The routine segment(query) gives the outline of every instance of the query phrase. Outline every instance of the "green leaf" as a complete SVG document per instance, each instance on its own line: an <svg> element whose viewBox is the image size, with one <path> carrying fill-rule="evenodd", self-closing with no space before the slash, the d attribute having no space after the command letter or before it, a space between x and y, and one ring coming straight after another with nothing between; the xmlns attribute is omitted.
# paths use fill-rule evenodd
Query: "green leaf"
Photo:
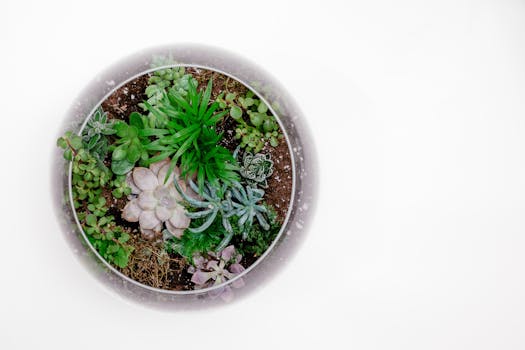
<svg viewBox="0 0 525 350"><path fill-rule="evenodd" d="M161 161L167 158L173 153L176 151L171 150L173 151L170 151L164 152L156 156L150 158L145 162L147 166L148 165Z"/></svg>
<svg viewBox="0 0 525 350"><path fill-rule="evenodd" d="M120 161L126 158L127 154L126 147L123 145L116 148L115 149L112 154L112 157L113 161Z"/></svg>
<svg viewBox="0 0 525 350"><path fill-rule="evenodd" d="M118 244L113 243L113 244L108 245L107 250L106 249L107 254L112 254L118 252L118 251L120 248Z"/></svg>
<svg viewBox="0 0 525 350"><path fill-rule="evenodd" d="M90 214L86 216L86 224L93 227L97 225L97 219L95 215L94 214Z"/></svg>
<svg viewBox="0 0 525 350"><path fill-rule="evenodd" d="M126 159L121 159L123 160L116 161L112 161L111 168L113 172L114 173L118 175L124 175L128 173L128 172L132 170L135 164L130 162Z"/></svg>
<svg viewBox="0 0 525 350"><path fill-rule="evenodd" d="M135 126L129 126L128 128L126 137L128 137L130 139L136 138L138 135L138 128Z"/></svg>
<svg viewBox="0 0 525 350"><path fill-rule="evenodd" d="M241 118L242 116L242 109L239 107L235 105L236 106L232 106L230 110L230 116L236 120Z"/></svg>
<svg viewBox="0 0 525 350"><path fill-rule="evenodd" d="M234 93L229 93L227 94L226 95L225 100L228 102L233 102L234 98L235 100L236 94Z"/></svg>
<svg viewBox="0 0 525 350"><path fill-rule="evenodd" d="M129 234L125 233L122 233L120 237L119 236L118 241L122 243L126 243L130 238Z"/></svg>
<svg viewBox="0 0 525 350"><path fill-rule="evenodd" d="M199 113L198 113L201 118L204 114L208 105L211 96L212 88L212 79L210 79L207 85L207 87L203 95L199 109Z"/></svg>
<svg viewBox="0 0 525 350"><path fill-rule="evenodd" d="M63 149L67 148L68 147L67 142L63 137L61 137L57 139L57 146Z"/></svg>
<svg viewBox="0 0 525 350"><path fill-rule="evenodd" d="M139 130L139 136L146 137L153 136L157 136L157 137L169 134L169 131L164 129L159 129L149 128L145 128L147 129L143 129Z"/></svg>
<svg viewBox="0 0 525 350"><path fill-rule="evenodd" d="M73 154L71 149L66 149L63 154L64 158L69 161L71 161L73 158Z"/></svg>
<svg viewBox="0 0 525 350"><path fill-rule="evenodd" d="M114 263L119 267L123 268L127 266L128 262L128 255L124 249L122 248L120 248L116 253L114 257Z"/></svg>
<svg viewBox="0 0 525 350"><path fill-rule="evenodd" d="M82 139L80 136L76 135L75 135L70 138L70 143L73 148L76 149L76 150L81 148L82 146Z"/></svg>
<svg viewBox="0 0 525 350"><path fill-rule="evenodd" d="M140 159L141 153L141 149L135 144L131 144L127 151L127 159L130 163L134 163L138 161Z"/></svg>
<svg viewBox="0 0 525 350"><path fill-rule="evenodd" d="M259 105L257 109L259 113L263 113L263 114L267 112L268 108L266 104L262 101L259 104Z"/></svg>
<svg viewBox="0 0 525 350"><path fill-rule="evenodd" d="M129 117L129 121L130 125L135 127L138 129L143 129L144 127L141 114L137 112L132 112Z"/></svg>
<svg viewBox="0 0 525 350"><path fill-rule="evenodd" d="M121 138L125 137L127 135L127 131L129 127L125 122L121 121L117 121L113 126L113 128L116 132L116 135Z"/></svg>

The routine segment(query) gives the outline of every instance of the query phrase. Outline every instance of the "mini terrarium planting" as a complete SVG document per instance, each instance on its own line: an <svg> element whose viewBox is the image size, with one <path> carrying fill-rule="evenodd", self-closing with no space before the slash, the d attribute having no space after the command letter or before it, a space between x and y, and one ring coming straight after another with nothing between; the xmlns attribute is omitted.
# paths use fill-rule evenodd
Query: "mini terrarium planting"
<svg viewBox="0 0 525 350"><path fill-rule="evenodd" d="M203 293L230 301L236 290L244 285L243 274L270 249L288 219L293 199L294 169L290 143L273 107L246 84L227 74L205 67L172 64L161 67L136 76L113 89L87 117L79 133L66 132L57 142L66 160L70 161L69 173L70 199L76 219L90 248L112 268L130 280L146 287L161 290Z"/></svg>

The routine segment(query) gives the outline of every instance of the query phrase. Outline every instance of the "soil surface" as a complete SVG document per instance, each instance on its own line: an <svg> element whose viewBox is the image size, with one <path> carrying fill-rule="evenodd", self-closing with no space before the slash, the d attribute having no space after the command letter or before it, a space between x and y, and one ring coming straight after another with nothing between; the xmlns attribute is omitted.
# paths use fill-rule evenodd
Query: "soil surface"
<svg viewBox="0 0 525 350"><path fill-rule="evenodd" d="M161 241L154 242L141 239L138 223L129 223L121 218L121 213L128 200L127 198L115 199L111 193L111 189L107 188L103 193L109 208L109 212L114 216L117 223L130 233L131 238L129 243L135 247L127 267L119 270L129 277L143 284L157 288L172 290L193 290L191 275L186 272L188 263L185 259L175 255L166 253L163 249ZM267 143L261 152L270 155L275 164L273 174L268 181L268 187L265 191L265 202L274 207L277 213L277 219L281 224L285 220L290 202L292 187L292 170L291 159L286 140L280 140L279 145L274 148ZM128 121L130 113L134 112L145 113L138 104L148 99L144 92L148 84L150 74L146 74L127 83L119 88L102 103L102 107L108 114L110 118ZM222 93L234 92L240 95L246 93L248 89L238 81L216 72L197 68L187 68L186 72L192 74L198 82L200 90L205 87L209 79L213 78L212 100ZM239 141L234 138L236 122L228 116L216 126L218 131L223 133L222 145L232 151L237 148ZM242 262L246 268L258 259L255 257L245 257ZM109 164L109 158L105 161Z"/></svg>

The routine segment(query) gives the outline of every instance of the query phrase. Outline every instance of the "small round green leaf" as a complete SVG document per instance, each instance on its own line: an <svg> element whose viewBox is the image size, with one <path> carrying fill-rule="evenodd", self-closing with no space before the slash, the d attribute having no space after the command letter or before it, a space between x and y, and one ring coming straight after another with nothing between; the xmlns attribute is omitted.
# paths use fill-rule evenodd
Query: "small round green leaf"
<svg viewBox="0 0 525 350"><path fill-rule="evenodd" d="M97 223L97 219L95 215L94 214L90 214L86 216L86 224L93 227L94 225L95 227Z"/></svg>
<svg viewBox="0 0 525 350"><path fill-rule="evenodd" d="M230 110L230 116L236 120L241 118L242 116L242 109L240 107L236 106L232 106Z"/></svg>

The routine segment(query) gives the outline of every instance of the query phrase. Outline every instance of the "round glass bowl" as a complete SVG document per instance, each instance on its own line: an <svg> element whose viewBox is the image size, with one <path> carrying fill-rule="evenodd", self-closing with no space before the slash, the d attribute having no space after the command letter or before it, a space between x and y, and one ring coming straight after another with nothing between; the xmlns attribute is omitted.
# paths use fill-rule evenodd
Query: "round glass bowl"
<svg viewBox="0 0 525 350"><path fill-rule="evenodd" d="M282 226L269 248L236 277L216 286L192 290L171 290L154 287L131 278L107 262L90 243L73 208L71 190L71 162L65 161L59 149L53 159L53 187L56 211L68 243L81 261L95 277L120 295L141 303L166 309L180 309L222 304L223 300L217 297L217 292L242 279L242 287L234 289L234 299L238 299L264 283L290 260L305 235L307 225L315 207L316 183L315 169L316 163L313 143L299 109L283 88L268 74L244 59L219 49L197 45L172 45L142 51L126 58L114 65L94 79L81 93L67 114L60 136L67 130L80 134L95 110L105 103L112 94L146 74L162 69L181 66L194 71L214 72L240 83L253 92L255 97L265 102L277 120L284 137L281 141L286 143L290 162L292 179L288 209L283 212Z"/></svg>

